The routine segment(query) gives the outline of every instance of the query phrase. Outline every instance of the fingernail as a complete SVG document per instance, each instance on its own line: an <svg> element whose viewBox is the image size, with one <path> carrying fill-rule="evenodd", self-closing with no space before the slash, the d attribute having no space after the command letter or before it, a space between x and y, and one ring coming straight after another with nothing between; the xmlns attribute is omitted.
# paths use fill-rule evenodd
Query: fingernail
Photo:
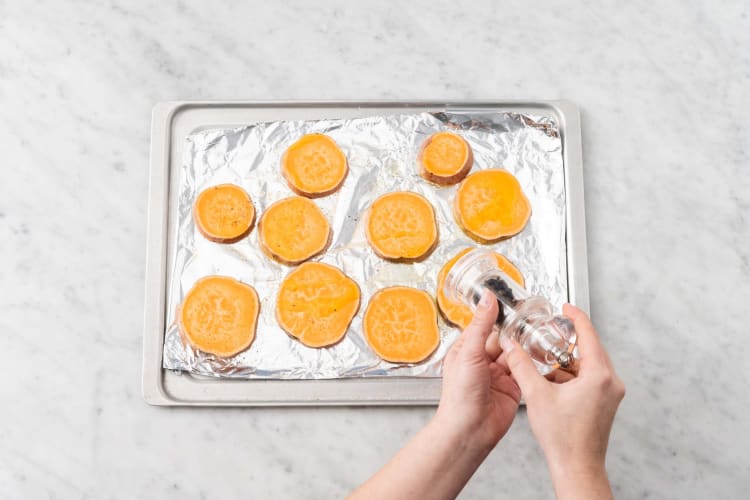
<svg viewBox="0 0 750 500"><path fill-rule="evenodd" d="M489 291L484 289L481 299L479 303L479 306L483 308L489 308L494 298L494 295Z"/></svg>
<svg viewBox="0 0 750 500"><path fill-rule="evenodd" d="M509 338L505 336L501 336L500 339L500 343L501 347L504 352L508 353L514 349L515 345Z"/></svg>

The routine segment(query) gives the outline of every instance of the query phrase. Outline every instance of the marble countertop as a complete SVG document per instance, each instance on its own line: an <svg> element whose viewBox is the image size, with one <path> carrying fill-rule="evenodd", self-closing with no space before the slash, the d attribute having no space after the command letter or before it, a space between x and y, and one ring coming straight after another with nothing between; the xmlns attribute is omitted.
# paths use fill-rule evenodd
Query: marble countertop
<svg viewBox="0 0 750 500"><path fill-rule="evenodd" d="M157 101L188 99L571 99L582 109L589 261L592 315L628 389L612 434L608 464L616 494L623 498L740 498L750 489L750 450L747 313L750 298L750 11L746 2L724 2L720 10L708 2L583 2L576 8L557 2L474 2L466 9L453 2L239 2L58 2L0 1L0 331L3 339L0 426L0 489L4 498L330 498L343 496L377 469L431 417L432 408L168 409L146 406L140 395L142 317L150 110ZM552 498L544 462L522 410L511 430L464 490L464 498Z"/></svg>

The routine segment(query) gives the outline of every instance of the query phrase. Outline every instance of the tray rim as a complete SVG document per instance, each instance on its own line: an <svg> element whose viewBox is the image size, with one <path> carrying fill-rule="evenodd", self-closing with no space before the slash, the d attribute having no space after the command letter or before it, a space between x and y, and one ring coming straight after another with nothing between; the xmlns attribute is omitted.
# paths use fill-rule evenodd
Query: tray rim
<svg viewBox="0 0 750 500"><path fill-rule="evenodd" d="M568 299L588 313L589 298L580 112L576 104L567 100L488 100L271 100L228 100L170 101L157 103L152 110L145 274L142 381L142 396L148 404L159 406L361 406L365 405L392 406L434 405L438 402L441 378L425 379L402 377L318 380L247 380L209 379L162 369L162 361L166 307L166 292L170 172L172 168L172 148L175 118L182 112L194 109L264 111L348 110L357 112L378 110L395 112L484 109L493 109L499 112L518 111L538 112L540 107L553 113L558 120L563 146L563 161L566 195L566 259L568 275ZM216 126L233 126L235 122L223 121ZM247 388L254 388L257 394L248 396ZM235 124L248 124L254 121L243 120Z"/></svg>

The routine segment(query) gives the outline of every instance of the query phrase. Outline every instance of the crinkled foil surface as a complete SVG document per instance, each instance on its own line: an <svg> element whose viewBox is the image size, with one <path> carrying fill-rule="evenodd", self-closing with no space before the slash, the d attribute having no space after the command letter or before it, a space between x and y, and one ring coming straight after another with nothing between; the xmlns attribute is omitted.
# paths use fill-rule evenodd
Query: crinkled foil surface
<svg viewBox="0 0 750 500"><path fill-rule="evenodd" d="M531 221L519 235L489 246L508 257L523 273L528 289L559 305L568 299L565 236L565 194L561 136L553 117L493 112L461 112L457 111L310 121L270 122L230 129L212 129L191 134L185 143L178 201L178 223L174 251L167 261L171 264L163 367L208 376L240 378L301 379L385 376L440 377L443 357L460 332L439 318L441 344L435 353L421 364L401 365L381 361L369 348L362 333L362 316L371 294L387 286L404 285L424 289L434 296L439 268L462 248L476 245L455 223L450 206L457 186L437 187L417 174L416 159L421 143L434 132L453 129L465 137L474 150L474 170L503 167L516 175L532 205ZM325 133L332 137L346 154L351 169L340 191L315 201L331 221L333 236L329 249L317 259L340 268L358 283L362 292L361 307L344 339L330 348L310 349L286 334L276 323L274 311L279 284L290 268L270 260L260 251L256 227L246 239L227 245L210 242L199 234L192 219L192 204L199 191L219 183L236 183L249 192L259 216L273 202L293 194L280 173L280 158L287 147L305 133ZM188 290L200 278L210 274L228 275L255 287L262 301L256 337L249 349L231 358L221 358L195 350L183 339L175 322L176 310ZM396 190L410 190L424 195L434 206L440 232L438 248L425 260L414 264L388 263L375 255L364 238L363 215L376 196Z"/></svg>

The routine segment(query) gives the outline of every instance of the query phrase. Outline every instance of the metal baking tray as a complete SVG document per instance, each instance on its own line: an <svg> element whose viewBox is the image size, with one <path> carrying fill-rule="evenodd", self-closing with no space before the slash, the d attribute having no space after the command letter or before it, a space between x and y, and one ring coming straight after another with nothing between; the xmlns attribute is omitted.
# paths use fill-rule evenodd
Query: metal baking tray
<svg viewBox="0 0 750 500"><path fill-rule="evenodd" d="M209 378L162 369L168 275L168 259L173 242L179 176L184 142L188 135L208 128L227 128L268 121L287 120L310 120L328 118L352 118L413 112L430 112L471 110L489 112L514 112L553 116L557 121L562 139L566 202L566 241L568 300L587 311L589 305L580 120L578 106L568 101L460 101L456 102L416 101L255 102L251 101L209 101L205 102L164 102L154 106L152 117L144 315L142 392L146 402L153 405L172 406L278 406L335 405L434 405L439 400L441 379L432 378L389 377L385 378L357 378L326 380L246 380Z"/></svg>

